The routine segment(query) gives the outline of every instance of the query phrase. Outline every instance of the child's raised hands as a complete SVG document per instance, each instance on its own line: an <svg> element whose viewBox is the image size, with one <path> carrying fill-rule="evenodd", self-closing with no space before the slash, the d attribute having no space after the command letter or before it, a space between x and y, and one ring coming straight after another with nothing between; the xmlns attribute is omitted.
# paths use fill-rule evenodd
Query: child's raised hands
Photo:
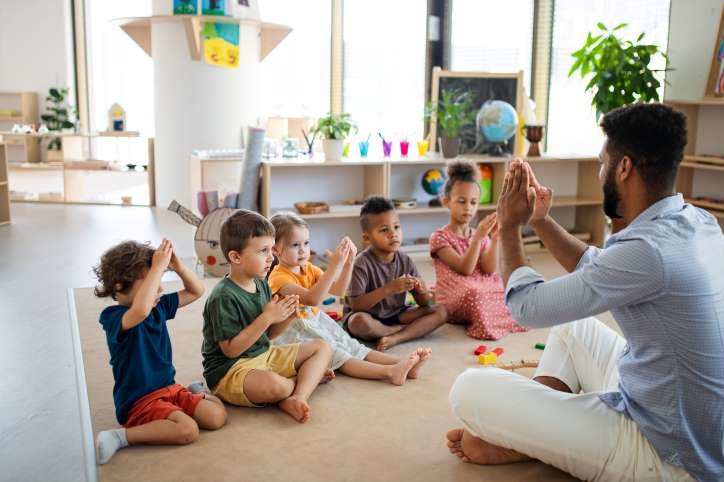
<svg viewBox="0 0 724 482"><path fill-rule="evenodd" d="M417 278L409 275L404 275L388 283L386 286L391 293L392 294L396 294L405 293L414 290L418 282Z"/></svg>
<svg viewBox="0 0 724 482"><path fill-rule="evenodd" d="M178 272L182 267L183 266L181 261L176 252L175 248L171 243L171 250L172 252L170 260L168 265L171 270L175 272Z"/></svg>
<svg viewBox="0 0 724 482"><path fill-rule="evenodd" d="M356 257L358 251L356 246L350 238L346 237L344 239L348 241L349 249L349 250L346 262L350 264L352 264L354 261Z"/></svg>
<svg viewBox="0 0 724 482"><path fill-rule="evenodd" d="M339 273L339 272L347 259L349 255L351 240L345 236L340 242L333 252L327 251L327 254L329 261L328 269L335 273Z"/></svg>
<svg viewBox="0 0 724 482"><path fill-rule="evenodd" d="M481 220L472 236L478 240L481 240L491 233L495 227L497 222L497 213L494 212L488 215Z"/></svg>
<svg viewBox="0 0 724 482"><path fill-rule="evenodd" d="M295 313L298 307L299 299L299 295L288 295L282 298L278 295L274 295L272 299L265 307L263 312L268 318L271 324L275 324L280 323L286 320Z"/></svg>
<svg viewBox="0 0 724 482"><path fill-rule="evenodd" d="M173 254L173 248L170 241L168 239L164 238L159 246L155 251L152 258L152 267L156 267L166 271L168 267Z"/></svg>

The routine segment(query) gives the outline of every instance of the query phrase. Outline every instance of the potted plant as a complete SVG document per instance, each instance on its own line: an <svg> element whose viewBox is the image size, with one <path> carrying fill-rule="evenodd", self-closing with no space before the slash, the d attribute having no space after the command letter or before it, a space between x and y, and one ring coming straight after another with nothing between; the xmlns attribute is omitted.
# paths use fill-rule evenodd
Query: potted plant
<svg viewBox="0 0 724 482"><path fill-rule="evenodd" d="M634 42L617 37L616 32L627 26L624 22L610 30L600 21L597 26L600 31L596 36L588 33L585 45L571 55L575 60L569 72L569 78L578 70L582 78L591 75L585 90L593 92L592 106L596 109L597 118L611 110L635 102L659 101L658 89L662 83L658 79L668 68L668 57L656 45L641 43L646 33L641 33ZM651 69L650 62L660 54L665 62L665 69Z"/></svg>
<svg viewBox="0 0 724 482"><path fill-rule="evenodd" d="M323 138L323 148L326 160L341 160L343 152L343 140L352 132L358 129L348 113L342 113L338 115L330 114L318 120L311 130L312 133L321 135Z"/></svg>
<svg viewBox="0 0 724 482"><path fill-rule="evenodd" d="M426 108L425 117L427 120L434 115L442 132L442 152L444 158L453 158L458 155L460 146L460 135L462 128L472 122L474 118L474 114L472 102L473 101L471 93L467 91L460 91L456 89L443 89L437 105L430 102Z"/></svg>
<svg viewBox="0 0 724 482"><path fill-rule="evenodd" d="M68 88L49 88L49 94L46 98L46 113L40 116L49 132L59 132L65 129L74 129L76 124L69 119L73 110L66 106L65 102L68 92ZM47 145L48 153L47 160L51 161L62 160L61 151L62 146L61 137L53 137Z"/></svg>

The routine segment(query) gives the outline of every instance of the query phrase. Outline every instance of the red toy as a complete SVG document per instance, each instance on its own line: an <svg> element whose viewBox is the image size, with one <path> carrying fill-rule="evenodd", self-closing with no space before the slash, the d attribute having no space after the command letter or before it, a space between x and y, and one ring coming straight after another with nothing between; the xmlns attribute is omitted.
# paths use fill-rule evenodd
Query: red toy
<svg viewBox="0 0 724 482"><path fill-rule="evenodd" d="M474 351L474 353L476 356L484 354L486 352L487 348L485 345L479 345Z"/></svg>
<svg viewBox="0 0 724 482"><path fill-rule="evenodd" d="M325 312L329 317L335 321L339 321L341 318L341 317L337 312L331 311L325 311Z"/></svg>
<svg viewBox="0 0 724 482"><path fill-rule="evenodd" d="M501 347L497 347L492 351L494 354L495 352L498 357L502 356L504 349Z"/></svg>

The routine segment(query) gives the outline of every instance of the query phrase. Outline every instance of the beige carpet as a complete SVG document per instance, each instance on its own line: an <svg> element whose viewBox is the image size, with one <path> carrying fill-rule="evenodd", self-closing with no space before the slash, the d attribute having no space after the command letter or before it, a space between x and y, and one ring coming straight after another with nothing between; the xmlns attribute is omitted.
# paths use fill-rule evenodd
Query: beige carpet
<svg viewBox="0 0 724 482"><path fill-rule="evenodd" d="M178 447L137 446L122 450L107 464L98 469L102 482L138 480L163 481L206 480L285 481L356 481L369 480L390 481L413 480L417 482L434 481L539 481L572 480L567 474L538 462L495 467L483 467L462 463L447 451L444 435L448 429L459 426L449 407L447 396L455 377L466 368L479 366L471 353L480 342L465 336L463 327L447 325L425 339L396 347L391 352L402 355L419 344L433 347L433 356L418 378L399 388L385 383L353 379L340 375L332 383L319 387L311 399L312 419L302 426L274 407L255 409L228 406L228 424L219 431L202 433L198 441L188 446ZM93 297L91 288L74 291L94 436L101 430L117 427L112 397L113 382L106 342L97 316L107 303ZM201 330L204 299L178 311L177 318L169 323L178 382L184 384L201 378ZM534 343L546 341L546 330L534 330L528 333L511 335L498 342L481 342L491 348L501 345L506 351L501 361L524 358L539 358L541 353L533 348ZM534 265L551 278L562 271L547 257L537 257ZM420 263L421 272L429 280L432 273L428 263ZM218 279L205 280L208 292ZM168 291L178 289L179 285L170 284L165 287ZM532 370L520 370L521 375L531 376Z"/></svg>

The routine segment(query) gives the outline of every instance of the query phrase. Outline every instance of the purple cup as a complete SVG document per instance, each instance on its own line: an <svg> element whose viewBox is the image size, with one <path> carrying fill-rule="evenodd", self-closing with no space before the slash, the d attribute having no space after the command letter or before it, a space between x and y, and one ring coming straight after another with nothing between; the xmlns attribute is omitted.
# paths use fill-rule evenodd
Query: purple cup
<svg viewBox="0 0 724 482"><path fill-rule="evenodd" d="M409 145L409 141L405 140L401 141L400 142L400 148L401 156L403 157L407 157L408 155Z"/></svg>
<svg viewBox="0 0 724 482"><path fill-rule="evenodd" d="M383 140L382 142L383 146L383 156L385 157L389 157L391 153L392 145L392 141L387 141Z"/></svg>

